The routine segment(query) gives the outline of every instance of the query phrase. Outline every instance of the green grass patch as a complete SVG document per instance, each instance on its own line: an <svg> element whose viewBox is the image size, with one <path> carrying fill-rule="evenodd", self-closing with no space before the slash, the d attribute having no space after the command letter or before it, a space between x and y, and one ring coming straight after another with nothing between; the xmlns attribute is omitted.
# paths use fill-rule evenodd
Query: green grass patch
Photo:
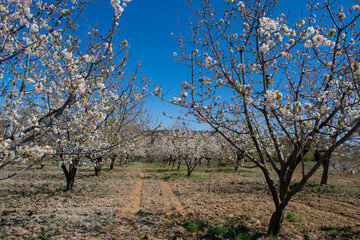
<svg viewBox="0 0 360 240"><path fill-rule="evenodd" d="M37 238L38 239L42 240L46 240L54 238L56 236L62 235L63 233L58 229L53 229L49 228L51 229L41 229L41 230Z"/></svg>
<svg viewBox="0 0 360 240"><path fill-rule="evenodd" d="M103 194L108 195L112 195L114 193L113 189L109 188L105 188L107 189L103 189L102 192Z"/></svg>
<svg viewBox="0 0 360 240"><path fill-rule="evenodd" d="M216 226L210 225L208 225L206 229L206 236L210 237L211 238L223 236L227 233L227 229L224 227L219 226L215 225Z"/></svg>
<svg viewBox="0 0 360 240"><path fill-rule="evenodd" d="M178 172L177 169L178 168L160 168L156 170L156 171L160 173L169 172Z"/></svg>
<svg viewBox="0 0 360 240"><path fill-rule="evenodd" d="M344 227L340 227L329 225L331 226L325 226L320 229L324 231L333 239L341 239L347 234L352 231L350 226Z"/></svg>
<svg viewBox="0 0 360 240"><path fill-rule="evenodd" d="M350 185L345 185L341 184L343 185L329 185L330 189L329 192L335 194L348 194L353 197L360 193L360 191L359 187Z"/></svg>
<svg viewBox="0 0 360 240"><path fill-rule="evenodd" d="M296 217L294 213L290 212L287 212L286 217L286 219L290 222L302 222L302 220L300 218Z"/></svg>
<svg viewBox="0 0 360 240"><path fill-rule="evenodd" d="M320 184L315 182L308 182L303 185L306 187L312 188L320 186Z"/></svg>
<svg viewBox="0 0 360 240"><path fill-rule="evenodd" d="M226 167L220 167L216 168L208 168L203 170L206 172L213 172L228 173L232 173L236 172L234 168Z"/></svg>
<svg viewBox="0 0 360 240"><path fill-rule="evenodd" d="M110 172L114 170L114 169L107 168L103 168L102 171L105 172Z"/></svg>
<svg viewBox="0 0 360 240"><path fill-rule="evenodd" d="M164 175L160 176L161 179L167 181L165 180L182 179L199 180L207 180L209 179L209 175L205 173L198 172L194 172L189 176L186 175L188 174L184 171L185 172L179 172L163 174Z"/></svg>
<svg viewBox="0 0 360 240"><path fill-rule="evenodd" d="M0 234L0 239L5 239L8 235L9 237L9 234L2 232Z"/></svg>
<svg viewBox="0 0 360 240"><path fill-rule="evenodd" d="M258 233L252 234L251 229L249 228L241 221L230 220L226 224L222 225L215 223L208 223L198 219L196 220L188 221L183 225L185 229L189 232L194 233L202 233L205 239L227 239L242 240L246 240L257 239Z"/></svg>
<svg viewBox="0 0 360 240"><path fill-rule="evenodd" d="M186 221L183 226L188 232L195 233L199 232L204 230L207 225L204 221L198 219L196 220L190 221Z"/></svg>
<svg viewBox="0 0 360 240"><path fill-rule="evenodd" d="M166 175L162 175L160 178L163 180L167 181L168 180L175 179L177 176L177 174L164 174Z"/></svg>

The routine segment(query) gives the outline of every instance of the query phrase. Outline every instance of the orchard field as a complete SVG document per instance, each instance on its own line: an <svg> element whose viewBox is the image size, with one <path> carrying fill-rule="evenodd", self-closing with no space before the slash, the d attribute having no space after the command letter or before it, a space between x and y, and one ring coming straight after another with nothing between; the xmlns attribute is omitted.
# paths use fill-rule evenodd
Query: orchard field
<svg viewBox="0 0 360 240"><path fill-rule="evenodd" d="M175 42L174 49L157 41L150 41L145 37L156 35L171 14L163 18L154 11L169 13L166 0L155 4L150 1L115 0L105 1L77 0L0 0L0 238L5 239L319 239L360 239L360 38L360 0L320 0L298 1L276 0L184 0L186 19L174 14L178 31L167 32ZM160 22L144 28L151 33L138 33L147 50L157 50L143 59L150 59L153 64L144 64L131 53L142 49L131 36L122 36L122 29L140 30L133 23L147 23L149 16L158 18ZM163 65L157 58L163 50L167 51ZM123 11L135 16L136 21L128 21ZM153 68L165 75L150 74ZM177 66L172 68L168 56ZM153 110L161 112L157 117ZM151 2L148 8L144 2Z"/></svg>
<svg viewBox="0 0 360 240"><path fill-rule="evenodd" d="M183 166L179 172L175 168L159 163L134 162L123 166L117 166L112 170L104 168L101 176L95 176L92 168L81 167L72 193L63 191L65 182L61 170L50 163L46 163L43 169L33 167L18 176L2 182L0 192L0 238L5 239L358 239L360 234L360 179L358 174L341 173L334 171L330 171L328 186L319 186L320 174L315 175L289 205L285 214L281 233L276 237L266 235L267 224L274 208L269 191L258 168L234 170L232 166L199 166L190 177L186 177L186 171Z"/></svg>

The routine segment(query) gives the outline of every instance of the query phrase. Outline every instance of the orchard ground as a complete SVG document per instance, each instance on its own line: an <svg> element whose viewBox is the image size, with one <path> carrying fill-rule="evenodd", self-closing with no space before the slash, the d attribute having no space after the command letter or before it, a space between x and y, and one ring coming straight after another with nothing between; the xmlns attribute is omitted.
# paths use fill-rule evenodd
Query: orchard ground
<svg viewBox="0 0 360 240"><path fill-rule="evenodd" d="M287 209L282 229L278 237L265 236L269 219L274 209L271 197L259 169L241 169L236 172L230 167L213 167L199 166L190 177L186 177L184 166L178 173L175 168L157 163L142 163L138 162L123 166L117 166L110 172L106 168L100 177L94 176L93 169L82 167L75 182L74 190L70 193L64 192L65 180L60 168L49 163L43 169L33 168L13 178L0 182L0 238L5 239L215 239L360 239L360 174L342 174L330 171L329 186L319 186L320 173L316 174L309 182L301 193L296 196ZM1 175L7 175L2 169Z"/></svg>

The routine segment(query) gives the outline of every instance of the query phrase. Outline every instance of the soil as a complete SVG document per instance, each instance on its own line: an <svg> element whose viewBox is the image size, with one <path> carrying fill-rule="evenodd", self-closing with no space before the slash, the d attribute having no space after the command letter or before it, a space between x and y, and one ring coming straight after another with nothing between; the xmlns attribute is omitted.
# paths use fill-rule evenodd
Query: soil
<svg viewBox="0 0 360 240"><path fill-rule="evenodd" d="M201 167L195 171L191 177L185 177L185 172L176 173L166 167L156 164L135 163L125 166L117 166L113 171L104 171L100 177L95 177L92 168L82 168L78 174L73 191L69 193L62 191L65 186L65 180L60 168L49 164L43 169L32 168L13 178L0 182L0 239L179 239L232 239L226 235L211 237L205 228L193 232L186 227L187 223L201 220L209 226L220 227L232 222L246 226L254 238L267 239L275 239L266 235L267 225L274 208L270 194L258 169L243 169L235 172L228 168L211 168ZM331 171L328 186L318 186L319 176L314 177L301 193L295 196L287 208L279 239L360 239L360 175L342 175ZM1 170L0 175L6 175L7 171Z"/></svg>

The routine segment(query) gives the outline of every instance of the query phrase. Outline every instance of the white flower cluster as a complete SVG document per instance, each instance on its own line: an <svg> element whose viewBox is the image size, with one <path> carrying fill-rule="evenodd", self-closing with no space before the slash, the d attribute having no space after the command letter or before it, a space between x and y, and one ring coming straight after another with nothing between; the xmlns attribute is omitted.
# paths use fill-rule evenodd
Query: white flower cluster
<svg viewBox="0 0 360 240"><path fill-rule="evenodd" d="M65 59L69 61L72 60L73 56L72 52L67 49L63 49L61 52L61 53L64 57Z"/></svg>
<svg viewBox="0 0 360 240"><path fill-rule="evenodd" d="M356 108L354 109L350 109L349 114L351 118L358 118L359 120L360 116L360 108Z"/></svg>
<svg viewBox="0 0 360 240"><path fill-rule="evenodd" d="M273 89L271 90L267 90L265 94L264 95L265 104L270 107L272 108L276 106L278 100L279 102L282 98L282 94L279 90Z"/></svg>
<svg viewBox="0 0 360 240"><path fill-rule="evenodd" d="M323 45L329 47L334 47L335 45L335 43L323 36L324 35L319 34L317 30L316 30L312 27L308 27L302 34L302 38L305 39L307 39L304 44L304 47L307 48L314 47L318 47ZM311 40L307 38L311 38L310 37L312 36Z"/></svg>
<svg viewBox="0 0 360 240"><path fill-rule="evenodd" d="M212 81L213 80L209 77L202 77L204 76L200 77L199 81L203 84L210 85Z"/></svg>
<svg viewBox="0 0 360 240"><path fill-rule="evenodd" d="M115 16L117 19L121 16L123 12L125 7L127 6L126 2L130 2L132 0L123 0L123 2L120 1L122 0L111 0L110 2L115 11Z"/></svg>
<svg viewBox="0 0 360 240"><path fill-rule="evenodd" d="M238 6L238 10L241 11L243 11L245 8L245 4L241 1L239 1L237 5Z"/></svg>
<svg viewBox="0 0 360 240"><path fill-rule="evenodd" d="M53 154L56 152L49 146L39 146L35 145L33 146L28 146L20 147L18 148L18 152L19 154L28 155L33 158L38 159L42 158L44 155Z"/></svg>
<svg viewBox="0 0 360 240"><path fill-rule="evenodd" d="M155 87L155 96L160 97L161 97L161 94L162 88L157 87L156 89Z"/></svg>
<svg viewBox="0 0 360 240"><path fill-rule="evenodd" d="M212 59L210 56L207 56L204 63L204 66L208 68L212 67L217 64L217 61Z"/></svg>
<svg viewBox="0 0 360 240"><path fill-rule="evenodd" d="M172 101L173 102L177 103L181 103L182 101L182 99L180 98L174 97Z"/></svg>
<svg viewBox="0 0 360 240"><path fill-rule="evenodd" d="M259 19L260 23L260 26L265 28L267 31L272 32L276 31L278 29L279 23L279 22L271 18L267 17L263 17Z"/></svg>
<svg viewBox="0 0 360 240"><path fill-rule="evenodd" d="M186 92L182 92L181 94L182 98L187 98L188 97L188 93Z"/></svg>

